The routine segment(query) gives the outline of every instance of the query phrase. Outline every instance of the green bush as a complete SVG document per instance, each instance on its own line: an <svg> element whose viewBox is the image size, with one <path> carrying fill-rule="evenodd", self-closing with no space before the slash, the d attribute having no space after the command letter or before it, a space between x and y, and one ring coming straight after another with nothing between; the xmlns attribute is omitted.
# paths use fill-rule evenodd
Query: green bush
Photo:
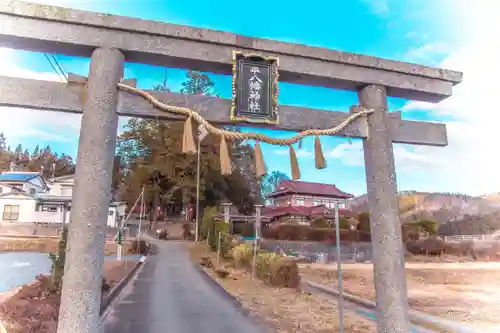
<svg viewBox="0 0 500 333"><path fill-rule="evenodd" d="M424 239L409 241L406 243L406 247L409 252L414 255L422 254L429 255L441 255L446 251L447 245L445 241L439 237L431 236L431 237Z"/></svg>
<svg viewBox="0 0 500 333"><path fill-rule="evenodd" d="M232 249L232 257L234 265L234 266L238 268L243 267L247 268L251 266L253 257L252 249L248 244L244 243L245 244L240 244L236 246Z"/></svg>
<svg viewBox="0 0 500 333"><path fill-rule="evenodd" d="M363 212L358 214L357 219L359 221L358 228L359 231L368 232L372 231L371 230L370 220L369 213L367 212Z"/></svg>
<svg viewBox="0 0 500 333"><path fill-rule="evenodd" d="M203 216L201 222L201 236L205 239L210 236L213 236L214 233L215 235L214 224L214 220L218 213L217 207L213 206L214 207L206 207L203 212ZM210 235L209 234L210 231Z"/></svg>
<svg viewBox="0 0 500 333"><path fill-rule="evenodd" d="M335 229L329 228L312 228L308 226L293 224L283 224L276 227L264 229L262 234L264 239L271 239L293 241L311 241L335 243L336 237L336 233ZM345 230L341 229L340 232L340 237L341 241L350 242L369 242L371 239L369 232Z"/></svg>
<svg viewBox="0 0 500 333"><path fill-rule="evenodd" d="M218 251L219 242L218 237L221 232L220 251L222 257L226 257L231 253L229 253L233 245L233 237L229 233L229 225L223 221L215 220L212 222L214 233L211 232L209 244L213 251Z"/></svg>
<svg viewBox="0 0 500 333"><path fill-rule="evenodd" d="M342 216L340 217L339 218L339 226L341 230L344 229L349 230L350 228L350 224L348 218L344 217L346 216Z"/></svg>
<svg viewBox="0 0 500 333"><path fill-rule="evenodd" d="M323 217L316 217L311 223L311 227L318 228L330 228L331 226L329 220Z"/></svg>
<svg viewBox="0 0 500 333"><path fill-rule="evenodd" d="M255 273L258 278L268 283L271 283L271 262L278 259L280 255L270 252L264 251L257 254L255 270Z"/></svg>
<svg viewBox="0 0 500 333"><path fill-rule="evenodd" d="M274 286L290 288L297 288L300 284L300 278L298 266L296 262L293 259L285 257L279 257L279 258L271 262L270 269L271 267L271 284Z"/></svg>
<svg viewBox="0 0 500 333"><path fill-rule="evenodd" d="M293 259L282 257L274 253L268 252L261 252L257 254L255 272L258 278L273 286L280 287L295 288L299 286L300 282L300 277L297 264Z"/></svg>
<svg viewBox="0 0 500 333"><path fill-rule="evenodd" d="M236 234L240 235L244 237L254 237L255 235L255 229L253 224L244 222L246 223L235 223L233 226L233 233Z"/></svg>

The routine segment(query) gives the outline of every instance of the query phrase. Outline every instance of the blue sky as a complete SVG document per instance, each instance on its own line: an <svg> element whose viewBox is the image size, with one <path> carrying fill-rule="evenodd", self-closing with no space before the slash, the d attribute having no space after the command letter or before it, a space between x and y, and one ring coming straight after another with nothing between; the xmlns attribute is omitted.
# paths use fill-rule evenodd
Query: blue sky
<svg viewBox="0 0 500 333"><path fill-rule="evenodd" d="M181 1L150 1L116 0L100 1L41 0L33 2L44 3L87 10L222 30L246 35L317 46L434 66L442 66L465 71L465 79L472 72L477 77L460 88L457 96L435 105L390 98L389 105L390 111L403 110L403 119L447 122L451 146L444 148L414 147L395 145L398 184L401 190L444 191L480 194L500 191L500 183L494 175L499 165L486 148L480 150L476 145L492 141L483 135L479 138L473 133L479 133L490 121L478 121L464 110L465 105L476 106L473 93L481 92L478 100L488 96L477 85L490 72L497 69L470 65L470 58L478 56L469 49L493 51L499 44L480 37L491 26L482 26L482 18L498 8L493 2L479 1L473 11L466 0L358 0L340 1L330 0L316 1L309 7L298 1L295 6L290 1L276 0L268 3L269 15L254 14L240 2L224 0L213 1L193 0L188 3ZM79 116L19 110L0 108L0 131L5 131L12 146L20 143L31 149L37 144L50 144L55 150L76 156ZM340 138L321 138L329 167L324 170L314 170L313 140L306 140L298 154L303 180L334 183L344 190L357 194L363 194L366 188L360 140L350 143ZM279 103L331 110L347 111L351 105L357 104L356 93L281 83ZM5 61L0 67L0 75L20 76L44 79L58 79L43 54L5 50L0 51ZM127 63L125 77L137 77L140 88L147 88L163 82L165 70L159 67ZM289 173L290 168L287 149L263 145L264 155L268 170L276 169ZM58 55L58 59L66 71L88 75L89 60ZM231 77L212 75L217 92L229 99L231 90ZM168 88L178 91L185 74L184 70L168 69ZM463 136L464 132L476 137L472 143ZM269 132L273 136L288 136L292 133ZM487 158L487 162L478 166L477 160Z"/></svg>

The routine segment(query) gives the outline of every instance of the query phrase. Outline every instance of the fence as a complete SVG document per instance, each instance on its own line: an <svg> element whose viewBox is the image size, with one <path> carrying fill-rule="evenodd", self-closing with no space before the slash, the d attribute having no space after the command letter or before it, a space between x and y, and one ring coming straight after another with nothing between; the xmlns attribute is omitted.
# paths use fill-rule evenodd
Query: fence
<svg viewBox="0 0 500 333"><path fill-rule="evenodd" d="M444 241L450 243L457 243L465 241L478 241L491 240L495 239L494 234L480 234L476 235L460 235L448 236L444 236Z"/></svg>
<svg viewBox="0 0 500 333"><path fill-rule="evenodd" d="M324 263L337 262L336 246L324 243L292 241L282 241L268 240L266 239L261 241L261 248L276 253L283 253L287 255L301 257L304 261L315 262L320 261ZM364 262L372 260L372 248L370 243L341 243L340 248L340 260L343 262Z"/></svg>

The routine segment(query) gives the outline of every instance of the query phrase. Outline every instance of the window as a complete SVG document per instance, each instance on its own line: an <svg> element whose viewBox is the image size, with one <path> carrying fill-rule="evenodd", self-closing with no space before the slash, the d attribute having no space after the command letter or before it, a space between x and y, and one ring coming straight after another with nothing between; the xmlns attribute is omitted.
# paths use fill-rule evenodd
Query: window
<svg viewBox="0 0 500 333"><path fill-rule="evenodd" d="M36 211L47 212L56 212L58 211L57 206L44 204L38 204L36 207Z"/></svg>
<svg viewBox="0 0 500 333"><path fill-rule="evenodd" d="M305 200L303 199L296 199L296 205L299 206L304 206L305 202Z"/></svg>
<svg viewBox="0 0 500 333"><path fill-rule="evenodd" d="M4 205L3 220L17 221L19 218L19 205Z"/></svg>
<svg viewBox="0 0 500 333"><path fill-rule="evenodd" d="M33 188L30 189L30 194L32 195L36 194L36 190Z"/></svg>

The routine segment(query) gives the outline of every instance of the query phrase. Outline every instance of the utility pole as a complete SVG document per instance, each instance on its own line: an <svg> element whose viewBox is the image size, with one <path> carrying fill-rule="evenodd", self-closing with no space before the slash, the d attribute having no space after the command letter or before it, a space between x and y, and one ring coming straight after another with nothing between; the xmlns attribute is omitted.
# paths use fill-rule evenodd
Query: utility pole
<svg viewBox="0 0 500 333"><path fill-rule="evenodd" d="M201 165L200 167L201 161L201 142L208 134L207 129L201 124L198 128L198 135L197 158L197 170L196 193L196 199L195 224L196 222L195 229L195 241L198 242L199 240L199 199L200 185Z"/></svg>
<svg viewBox="0 0 500 333"><path fill-rule="evenodd" d="M140 235L142 226L142 222L144 210L144 186L142 186L141 197L140 210L139 225L137 235L137 241L140 241Z"/></svg>
<svg viewBox="0 0 500 333"><path fill-rule="evenodd" d="M165 68L164 79L163 84L163 88L165 92L167 90L166 86L167 80L167 70L169 69Z"/></svg>

